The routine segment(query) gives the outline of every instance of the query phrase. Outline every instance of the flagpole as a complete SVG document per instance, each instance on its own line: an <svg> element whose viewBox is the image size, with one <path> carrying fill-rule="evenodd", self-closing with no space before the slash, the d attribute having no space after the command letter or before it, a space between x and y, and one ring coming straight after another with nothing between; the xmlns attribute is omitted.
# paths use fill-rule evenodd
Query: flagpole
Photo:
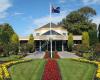
<svg viewBox="0 0 100 80"><path fill-rule="evenodd" d="M52 9L51 7L52 7L50 3L50 46L51 50L50 48L51 57L52 59L52 37L51 26L51 17L52 19L51 15L52 11L51 13Z"/></svg>

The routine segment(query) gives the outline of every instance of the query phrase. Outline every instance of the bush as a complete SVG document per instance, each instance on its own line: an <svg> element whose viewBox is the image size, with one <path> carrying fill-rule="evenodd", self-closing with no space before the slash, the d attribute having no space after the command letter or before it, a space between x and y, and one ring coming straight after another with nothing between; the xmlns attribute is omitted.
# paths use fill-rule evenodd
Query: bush
<svg viewBox="0 0 100 80"><path fill-rule="evenodd" d="M17 55L19 51L19 44L14 43L10 43L10 47L9 45L10 50L10 54L14 54Z"/></svg>
<svg viewBox="0 0 100 80"><path fill-rule="evenodd" d="M96 54L98 54L100 57L100 43L97 43L95 46L94 50Z"/></svg>
<svg viewBox="0 0 100 80"><path fill-rule="evenodd" d="M28 52L27 44L22 44L21 43L20 48L21 53L25 53L24 54Z"/></svg>
<svg viewBox="0 0 100 80"><path fill-rule="evenodd" d="M83 53L83 57L87 59L93 59L93 53Z"/></svg>
<svg viewBox="0 0 100 80"><path fill-rule="evenodd" d="M90 37L89 41L90 45L93 45L97 43L98 41L97 34L97 30L89 30L89 39Z"/></svg>
<svg viewBox="0 0 100 80"><path fill-rule="evenodd" d="M29 44L28 42L27 46L27 50L28 48L29 53L33 53L34 51L34 45L33 44Z"/></svg>
<svg viewBox="0 0 100 80"><path fill-rule="evenodd" d="M82 43L83 47L89 48L89 36L88 32L83 32L82 35Z"/></svg>
<svg viewBox="0 0 100 80"><path fill-rule="evenodd" d="M72 51L73 43L73 36L71 32L68 37L68 47L69 51Z"/></svg>

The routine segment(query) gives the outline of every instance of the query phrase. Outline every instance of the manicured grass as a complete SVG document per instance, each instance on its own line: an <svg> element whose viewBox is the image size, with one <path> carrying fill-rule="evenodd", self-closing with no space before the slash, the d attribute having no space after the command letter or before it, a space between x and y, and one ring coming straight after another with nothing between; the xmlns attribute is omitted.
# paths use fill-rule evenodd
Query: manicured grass
<svg viewBox="0 0 100 80"><path fill-rule="evenodd" d="M95 66L91 64L85 63L74 61L70 59L61 59L57 61L59 62L58 63L61 71L62 79L63 80L92 80L94 73L96 69L96 67Z"/></svg>
<svg viewBox="0 0 100 80"><path fill-rule="evenodd" d="M42 75L44 68L45 60L37 59L38 60L33 60L30 62L22 63L14 65L10 68L10 72L12 79L13 80L41 80Z"/></svg>
<svg viewBox="0 0 100 80"><path fill-rule="evenodd" d="M0 61L4 61L15 60L19 59L20 55L11 55L7 57L1 57L0 55Z"/></svg>

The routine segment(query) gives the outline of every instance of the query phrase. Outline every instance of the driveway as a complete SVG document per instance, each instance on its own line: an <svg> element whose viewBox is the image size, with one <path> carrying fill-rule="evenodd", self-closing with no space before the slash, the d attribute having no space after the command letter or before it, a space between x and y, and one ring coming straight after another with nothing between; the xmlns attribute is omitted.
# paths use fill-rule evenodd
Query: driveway
<svg viewBox="0 0 100 80"><path fill-rule="evenodd" d="M45 53L46 52L41 52L37 51L33 53L28 53L28 55L22 59L42 59L44 57Z"/></svg>
<svg viewBox="0 0 100 80"><path fill-rule="evenodd" d="M75 55L75 53L68 52L64 51L65 52L58 52L59 56L62 58L81 58L79 56Z"/></svg>

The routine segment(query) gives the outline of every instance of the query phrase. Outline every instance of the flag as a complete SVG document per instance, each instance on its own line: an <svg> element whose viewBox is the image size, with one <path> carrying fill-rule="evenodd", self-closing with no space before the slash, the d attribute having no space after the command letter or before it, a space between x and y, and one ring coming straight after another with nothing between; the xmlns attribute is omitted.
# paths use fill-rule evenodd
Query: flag
<svg viewBox="0 0 100 80"><path fill-rule="evenodd" d="M60 13L60 7L53 7L52 5L52 13Z"/></svg>

